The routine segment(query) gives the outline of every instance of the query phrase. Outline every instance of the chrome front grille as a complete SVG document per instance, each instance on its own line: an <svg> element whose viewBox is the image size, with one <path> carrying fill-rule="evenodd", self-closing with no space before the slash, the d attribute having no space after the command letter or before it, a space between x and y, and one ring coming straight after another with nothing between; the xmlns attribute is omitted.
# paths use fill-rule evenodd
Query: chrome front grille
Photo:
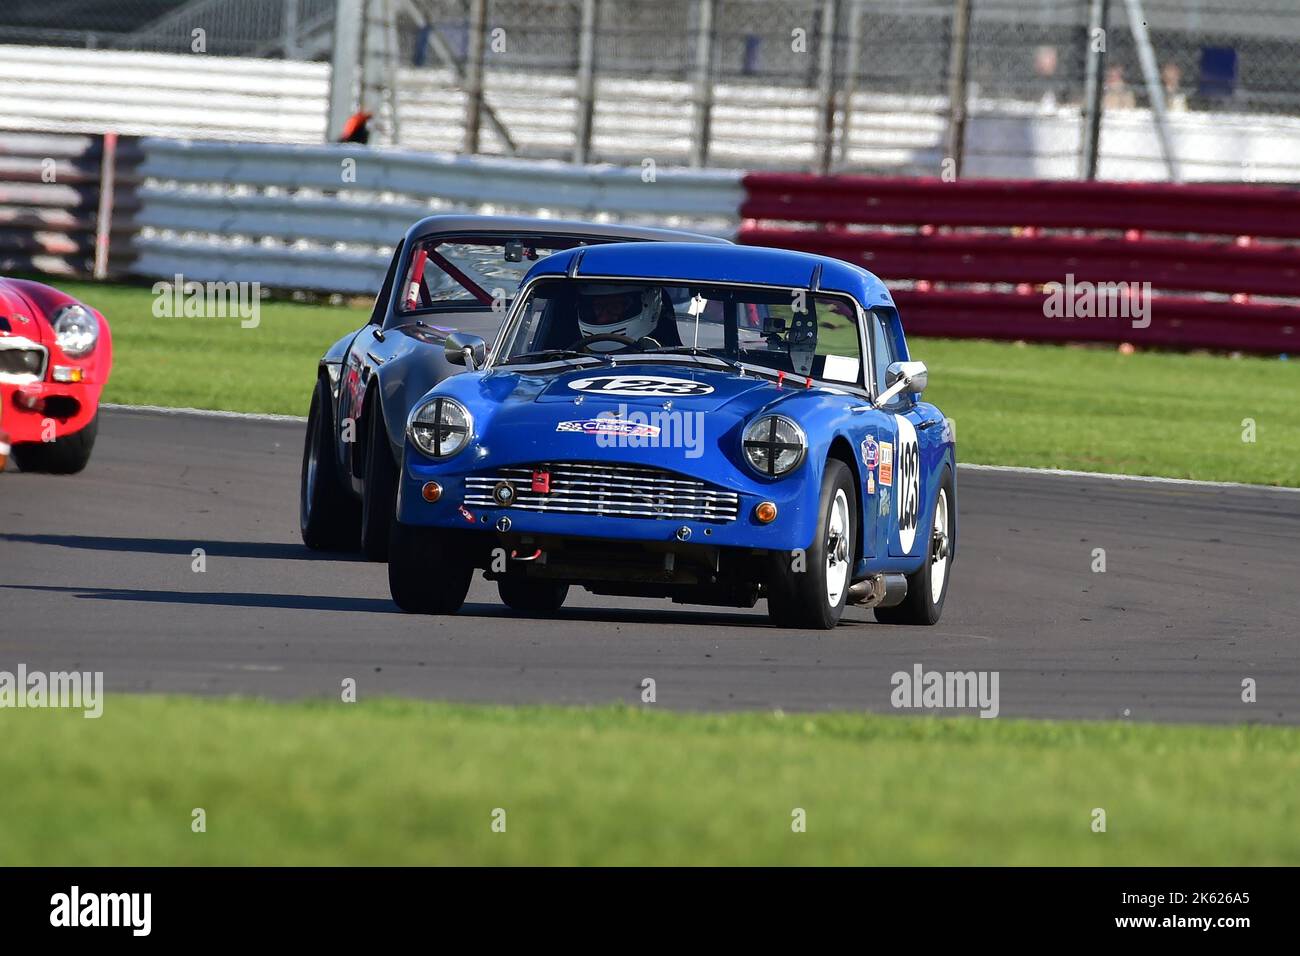
<svg viewBox="0 0 1300 956"><path fill-rule="evenodd" d="M466 478L465 505L482 507L503 507L493 496L494 489L505 482L512 487L515 496L509 508L543 512L719 522L735 521L739 508L739 495L698 480L657 468L617 464L553 463L507 468ZM534 472L548 472L550 492L534 491Z"/></svg>
<svg viewBox="0 0 1300 956"><path fill-rule="evenodd" d="M43 380L48 360L48 350L40 344L25 338L0 336L0 382L22 384Z"/></svg>

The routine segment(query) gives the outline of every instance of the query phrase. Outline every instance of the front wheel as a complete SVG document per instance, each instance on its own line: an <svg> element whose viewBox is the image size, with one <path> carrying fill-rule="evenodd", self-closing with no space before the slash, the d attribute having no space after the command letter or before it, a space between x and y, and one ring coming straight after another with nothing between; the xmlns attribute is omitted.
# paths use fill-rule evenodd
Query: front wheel
<svg viewBox="0 0 1300 956"><path fill-rule="evenodd" d="M387 559L391 527L394 523L399 475L399 467L393 457L382 410L377 392L370 398L374 404L368 416L369 426L361 515L361 541L363 554L371 561L383 561Z"/></svg>
<svg viewBox="0 0 1300 956"><path fill-rule="evenodd" d="M391 596L400 609L409 613L430 614L455 614L463 604L472 579L473 567L465 558L465 548L458 547L453 535L443 530L414 526L393 522L388 551L388 572Z"/></svg>
<svg viewBox="0 0 1300 956"><path fill-rule="evenodd" d="M359 542L360 514L357 500L343 487L334 450L334 441L331 391L323 378L318 378L309 412L300 479L300 532L304 544L313 550L342 551L355 550Z"/></svg>
<svg viewBox="0 0 1300 956"><path fill-rule="evenodd" d="M836 626L844 610L856 556L857 499L853 477L847 466L834 458L827 461L822 483L818 532L810 549L802 556L778 555L768 587L768 608L770 621L777 626L796 628L830 629Z"/></svg>
<svg viewBox="0 0 1300 956"><path fill-rule="evenodd" d="M894 607L885 608L877 607L874 612L877 621L886 624L920 625L925 626L937 624L943 611L952 559L952 545L955 529L955 499L953 477L950 469L945 467L933 508L932 528L924 562L918 570L907 576L908 588L906 597L902 603Z"/></svg>
<svg viewBox="0 0 1300 956"><path fill-rule="evenodd" d="M12 445L11 454L20 469L25 472L43 472L57 474L73 474L82 471L88 463L97 436L98 418L96 414L83 428L73 434L59 437L50 442L16 443Z"/></svg>

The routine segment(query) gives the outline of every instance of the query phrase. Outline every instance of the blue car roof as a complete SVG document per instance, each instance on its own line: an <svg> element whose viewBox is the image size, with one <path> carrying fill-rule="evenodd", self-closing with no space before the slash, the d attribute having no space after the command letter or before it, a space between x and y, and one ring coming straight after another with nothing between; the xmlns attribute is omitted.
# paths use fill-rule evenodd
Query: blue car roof
<svg viewBox="0 0 1300 956"><path fill-rule="evenodd" d="M531 268L523 281L547 275L587 278L627 277L704 282L735 282L843 293L855 298L866 308L895 304L883 282L867 270L827 256L762 247L664 242L660 243L615 243L560 251L541 260Z"/></svg>

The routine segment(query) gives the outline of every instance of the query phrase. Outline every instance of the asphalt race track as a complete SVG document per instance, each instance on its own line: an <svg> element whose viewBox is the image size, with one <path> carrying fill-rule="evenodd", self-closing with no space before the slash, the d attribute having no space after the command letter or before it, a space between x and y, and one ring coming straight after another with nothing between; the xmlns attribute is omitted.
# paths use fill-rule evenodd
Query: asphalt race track
<svg viewBox="0 0 1300 956"><path fill-rule="evenodd" d="M576 590L555 620L514 616L498 602L494 584L477 580L461 615L450 618L407 617L388 600L385 566L307 552L297 537L297 489L303 424L113 410L103 412L98 444L87 472L69 478L6 472L0 479L0 669L103 670L108 690L335 697L344 678L356 678L359 697L381 694L496 702L639 703L642 678L655 678L658 706L695 709L873 710L890 713L891 674L901 670L998 670L1002 715L1211 722L1300 723L1300 493L968 470L958 476L961 549L941 626L927 629L877 626L868 611L852 608L834 632L782 632L768 626L763 609L733 611L596 597ZM1241 702L1242 680L1257 681L1258 703ZM1107 572L1092 572L1094 548L1105 548ZM206 572L192 571L194 548L206 550Z"/></svg>

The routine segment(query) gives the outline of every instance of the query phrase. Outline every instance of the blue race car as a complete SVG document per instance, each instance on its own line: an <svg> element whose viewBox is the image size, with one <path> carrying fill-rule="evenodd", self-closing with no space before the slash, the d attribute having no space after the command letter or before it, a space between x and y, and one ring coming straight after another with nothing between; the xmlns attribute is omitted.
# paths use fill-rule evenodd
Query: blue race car
<svg viewBox="0 0 1300 956"><path fill-rule="evenodd" d="M466 370L444 360L444 339L451 330L487 335L497 328L520 282L535 261L559 250L611 242L656 241L728 243L722 239L678 231L635 226L495 216L434 215L414 223L397 244L367 323L336 341L320 360L308 420L300 480L300 524L303 543L315 550L360 550L372 561L386 560L396 496L398 463L411 404L444 378Z"/></svg>
<svg viewBox="0 0 1300 956"><path fill-rule="evenodd" d="M475 568L497 582L502 601L517 610L541 614L559 609L573 585L600 595L669 598L677 602L750 608L765 597L771 621L786 627L832 628L848 603L871 607L881 623L932 624L940 620L956 545L955 447L944 416L918 397L928 383L925 364L911 361L897 311L885 286L870 272L832 258L764 248L667 242L610 244L566 249L536 262L524 278L488 357L483 339L460 331L446 336L445 359L469 370L441 381L415 403L408 418L388 564L391 595L409 613L454 613L462 606Z"/></svg>

